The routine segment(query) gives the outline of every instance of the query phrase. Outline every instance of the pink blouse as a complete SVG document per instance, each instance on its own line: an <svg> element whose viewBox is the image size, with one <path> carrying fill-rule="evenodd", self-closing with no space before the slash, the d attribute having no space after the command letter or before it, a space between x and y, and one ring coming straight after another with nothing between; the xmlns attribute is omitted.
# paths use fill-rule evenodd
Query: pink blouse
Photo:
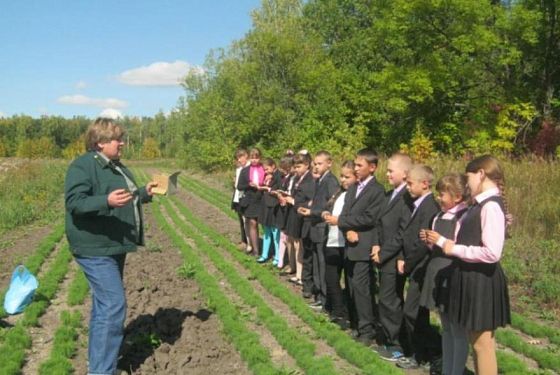
<svg viewBox="0 0 560 375"><path fill-rule="evenodd" d="M469 263L496 263L501 259L505 238L505 215L498 203L491 201L485 204L481 210L481 218L482 246L470 246L458 244L454 245L451 254ZM500 195L498 188L492 188L476 196L475 200L480 203L490 197Z"/></svg>
<svg viewBox="0 0 560 375"><path fill-rule="evenodd" d="M265 176L265 172L263 166L261 164L254 166L255 165L250 165L249 176L250 181L259 186L263 185Z"/></svg>

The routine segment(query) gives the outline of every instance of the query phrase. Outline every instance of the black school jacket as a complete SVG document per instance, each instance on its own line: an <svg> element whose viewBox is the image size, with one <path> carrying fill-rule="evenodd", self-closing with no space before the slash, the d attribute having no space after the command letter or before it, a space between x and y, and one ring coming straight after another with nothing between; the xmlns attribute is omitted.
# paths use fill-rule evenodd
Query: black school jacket
<svg viewBox="0 0 560 375"><path fill-rule="evenodd" d="M316 243L324 242L326 239L327 224L322 221L321 215L323 211L327 210L327 204L330 198L336 194L340 188L337 178L329 171L324 174L323 177L316 182L316 188L311 207L310 206L311 212L310 220L304 222L304 227L309 225L309 235L312 241ZM306 227L302 231L306 234Z"/></svg>
<svg viewBox="0 0 560 375"><path fill-rule="evenodd" d="M428 247L419 237L419 233L421 229L430 229L434 218L438 213L440 209L432 194L429 194L422 202L414 214L410 219L404 229L403 234L403 257L405 261L405 273L411 273L417 266L425 264L429 256L430 251Z"/></svg>
<svg viewBox="0 0 560 375"><path fill-rule="evenodd" d="M378 231L376 227L384 201L384 188L377 181L374 176L363 189L356 199L357 184L352 185L349 189L345 197L344 207L338 219L338 228L345 234L350 230L358 232L359 240L357 243L347 243L345 250L345 257L352 261L369 261L372 245L377 242Z"/></svg>
<svg viewBox="0 0 560 375"><path fill-rule="evenodd" d="M408 223L413 209L413 199L410 195L405 186L397 194L391 201L390 199L393 193L394 189L387 192L384 204L379 217L378 227L378 243L373 245L379 245L381 249L379 256L380 262L379 267L385 271L396 271L395 261L398 255L402 250L402 237L400 237L404 228Z"/></svg>
<svg viewBox="0 0 560 375"><path fill-rule="evenodd" d="M250 175L249 177L250 169L250 165L243 168L240 173L237 186L236 185L237 190L243 191L243 195L240 199L239 205L244 208L249 206L249 205L260 201L262 194L257 188L250 185Z"/></svg>

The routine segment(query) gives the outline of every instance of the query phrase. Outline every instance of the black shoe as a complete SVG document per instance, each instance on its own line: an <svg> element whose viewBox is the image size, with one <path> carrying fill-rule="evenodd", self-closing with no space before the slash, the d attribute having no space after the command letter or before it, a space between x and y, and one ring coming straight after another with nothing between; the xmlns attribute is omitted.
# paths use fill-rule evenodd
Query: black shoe
<svg viewBox="0 0 560 375"><path fill-rule="evenodd" d="M371 347L374 343L374 337L370 335L361 335L356 338L357 343L358 342L361 343L367 347Z"/></svg>
<svg viewBox="0 0 560 375"><path fill-rule="evenodd" d="M396 366L403 369L416 369L420 368L420 364L418 363L414 357L404 357L405 356L402 357L396 361Z"/></svg>
<svg viewBox="0 0 560 375"><path fill-rule="evenodd" d="M312 296L313 296L311 292L307 292L306 291L302 292L302 294L303 298L308 299L312 298Z"/></svg>
<svg viewBox="0 0 560 375"><path fill-rule="evenodd" d="M312 302L308 304L311 307L320 307L322 306L322 302L318 300L313 302Z"/></svg>
<svg viewBox="0 0 560 375"><path fill-rule="evenodd" d="M441 375L443 372L442 365L443 367L442 359L443 358L439 357L434 359L429 363L429 374L432 375Z"/></svg>
<svg viewBox="0 0 560 375"><path fill-rule="evenodd" d="M343 330L347 330L349 327L350 329L350 322L346 319L342 317L331 317L331 322L336 324Z"/></svg>

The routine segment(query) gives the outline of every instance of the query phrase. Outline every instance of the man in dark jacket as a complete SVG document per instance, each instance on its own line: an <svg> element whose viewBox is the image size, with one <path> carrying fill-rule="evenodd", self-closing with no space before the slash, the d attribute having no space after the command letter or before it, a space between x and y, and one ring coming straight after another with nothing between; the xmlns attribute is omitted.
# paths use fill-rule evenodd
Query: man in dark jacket
<svg viewBox="0 0 560 375"><path fill-rule="evenodd" d="M144 243L141 204L151 201L152 189L157 183L151 182L144 187L138 188L132 174L119 160L124 144L122 138L125 131L111 119L99 118L88 129L86 136L87 152L72 162L68 169L65 181L65 219L66 233L70 247L76 261L84 272L92 291L92 308L89 328L88 373L99 374L115 374L118 355L123 336L123 327L126 315L126 301L122 279L126 253L131 252Z"/></svg>

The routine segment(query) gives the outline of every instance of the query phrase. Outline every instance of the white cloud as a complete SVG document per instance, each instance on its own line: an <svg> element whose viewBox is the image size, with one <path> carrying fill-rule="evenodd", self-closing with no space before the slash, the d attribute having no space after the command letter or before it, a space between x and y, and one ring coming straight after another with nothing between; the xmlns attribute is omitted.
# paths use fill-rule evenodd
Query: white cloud
<svg viewBox="0 0 560 375"><path fill-rule="evenodd" d="M107 108L105 109L99 113L98 117L103 117L115 119L122 118L123 116L121 112L121 111L118 110L113 108Z"/></svg>
<svg viewBox="0 0 560 375"><path fill-rule="evenodd" d="M205 70L201 67L192 65L183 61L178 60L172 63L166 62L156 62L149 65L124 71L116 77L120 82L128 85L139 86L175 86L179 85L188 73L192 72L198 74L203 74Z"/></svg>
<svg viewBox="0 0 560 375"><path fill-rule="evenodd" d="M87 87L87 83L85 81L81 80L79 81L75 84L75 88L78 90L79 90L83 89Z"/></svg>
<svg viewBox="0 0 560 375"><path fill-rule="evenodd" d="M127 102L119 99L113 98L92 98L82 95L67 95L67 96L58 97L57 101L62 104L91 106L103 108L111 108L120 109L124 108L128 106Z"/></svg>

